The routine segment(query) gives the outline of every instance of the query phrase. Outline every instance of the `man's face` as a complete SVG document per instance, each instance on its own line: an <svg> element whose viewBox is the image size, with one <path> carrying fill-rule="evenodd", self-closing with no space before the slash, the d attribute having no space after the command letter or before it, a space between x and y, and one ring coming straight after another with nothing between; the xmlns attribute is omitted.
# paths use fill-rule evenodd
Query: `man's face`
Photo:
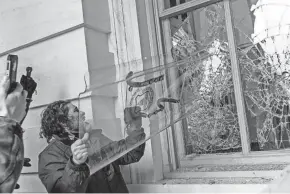
<svg viewBox="0 0 290 194"><path fill-rule="evenodd" d="M69 126L70 130L74 132L80 132L80 133L84 130L85 126L85 113L79 110L77 107L70 103L69 102L66 106L68 109L68 117L70 121Z"/></svg>

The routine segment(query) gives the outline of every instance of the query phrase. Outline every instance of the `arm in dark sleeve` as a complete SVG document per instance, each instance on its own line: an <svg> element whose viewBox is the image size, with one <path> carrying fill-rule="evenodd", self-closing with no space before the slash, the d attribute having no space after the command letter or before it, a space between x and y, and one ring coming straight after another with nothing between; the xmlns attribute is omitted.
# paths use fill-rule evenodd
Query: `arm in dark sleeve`
<svg viewBox="0 0 290 194"><path fill-rule="evenodd" d="M58 152L54 152L48 151L50 152L44 152L39 155L39 177L43 184L46 188L47 192L52 193L63 193L78 192L79 189L84 181L89 177L90 173L88 166L86 164L78 165L74 164L71 157L68 161L65 161L64 157L57 153Z"/></svg>
<svg viewBox="0 0 290 194"><path fill-rule="evenodd" d="M101 154L103 159L105 158L109 158L130 148L139 142L145 139L146 134L144 133L144 129L140 129L142 130L137 130L135 131L125 139L123 139L119 141L112 142L104 147L101 148ZM118 165L125 165L133 163L138 162L144 154L145 147L145 143L132 150L123 156L119 158L116 162Z"/></svg>
<svg viewBox="0 0 290 194"><path fill-rule="evenodd" d="M23 166L24 156L24 149L22 137L22 130L21 126L14 121L4 117L0 117L0 193L12 193L18 180Z"/></svg>
<svg viewBox="0 0 290 194"><path fill-rule="evenodd" d="M145 149L145 145L146 145L144 142L143 144L134 149L123 156L116 161L117 164L120 165L125 165L137 162L141 159L144 154Z"/></svg>

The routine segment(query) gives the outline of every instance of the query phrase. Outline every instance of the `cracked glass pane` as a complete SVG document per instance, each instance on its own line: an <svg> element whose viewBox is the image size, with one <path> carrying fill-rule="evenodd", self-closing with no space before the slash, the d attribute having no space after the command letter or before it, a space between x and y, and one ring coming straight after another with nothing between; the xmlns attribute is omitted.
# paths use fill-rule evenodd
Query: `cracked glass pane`
<svg viewBox="0 0 290 194"><path fill-rule="evenodd" d="M289 123L290 119L289 114L289 80L289 72L290 68L289 63L289 53L290 33L289 29L290 15L290 1L262 0L255 0L249 1L240 0L232 2L233 14L233 18L236 31L235 37L238 48L238 54L242 77L244 94L246 103L247 115L252 151L258 151L290 148L289 137L290 127Z"/></svg>
<svg viewBox="0 0 290 194"><path fill-rule="evenodd" d="M184 105L184 110L191 110L192 112L184 121L183 129L187 155L193 153L197 154L218 153L237 152L241 151L241 144L237 113L236 109L230 59L225 21L224 8L222 3L217 3L187 13L170 18L170 33L164 30L164 34L165 38L169 36L171 41L167 46L171 50L173 59L177 64L189 59L193 61L178 66L178 74L184 76L184 81L181 87L182 100L186 102L191 102Z"/></svg>

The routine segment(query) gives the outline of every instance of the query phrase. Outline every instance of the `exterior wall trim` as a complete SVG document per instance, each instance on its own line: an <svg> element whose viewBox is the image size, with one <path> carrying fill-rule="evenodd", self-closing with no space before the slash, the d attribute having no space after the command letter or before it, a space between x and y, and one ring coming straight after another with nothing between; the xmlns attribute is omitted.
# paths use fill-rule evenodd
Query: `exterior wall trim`
<svg viewBox="0 0 290 194"><path fill-rule="evenodd" d="M64 30L58 32L44 37L33 41L19 46L3 52L1 54L0 52L0 57L2 57L14 52L16 52L27 48L38 44L49 40L66 34L82 28L84 28L91 29L91 30L105 33L109 33L110 32L100 29L96 29L96 28L84 23L82 23L77 25L76 25L70 28L68 28Z"/></svg>

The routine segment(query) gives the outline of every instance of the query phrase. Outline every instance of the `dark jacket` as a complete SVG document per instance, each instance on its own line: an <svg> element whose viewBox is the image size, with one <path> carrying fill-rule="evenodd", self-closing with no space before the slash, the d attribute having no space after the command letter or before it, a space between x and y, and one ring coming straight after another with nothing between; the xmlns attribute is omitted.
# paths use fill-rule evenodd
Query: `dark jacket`
<svg viewBox="0 0 290 194"><path fill-rule="evenodd" d="M23 132L21 126L14 121L8 118L0 117L0 193L12 193L15 187L20 175L23 166L24 158L24 149L22 136Z"/></svg>
<svg viewBox="0 0 290 194"><path fill-rule="evenodd" d="M127 187L120 171L119 165L125 165L139 161L144 154L145 144L143 144L117 160L111 164L90 176L90 171L87 164L77 165L73 164L72 159L72 154L70 146L73 142L69 143L69 140L57 137L39 154L39 177L46 188L48 193L70 193L74 192L81 193L128 193ZM124 140L117 141L113 142L101 133L98 133L97 139L99 139L98 143L102 146L99 151L95 151L100 157L104 159L125 150L132 145L145 138L145 133L140 130L129 136ZM94 159L93 163L96 163L97 159L96 155L89 157L89 160Z"/></svg>

